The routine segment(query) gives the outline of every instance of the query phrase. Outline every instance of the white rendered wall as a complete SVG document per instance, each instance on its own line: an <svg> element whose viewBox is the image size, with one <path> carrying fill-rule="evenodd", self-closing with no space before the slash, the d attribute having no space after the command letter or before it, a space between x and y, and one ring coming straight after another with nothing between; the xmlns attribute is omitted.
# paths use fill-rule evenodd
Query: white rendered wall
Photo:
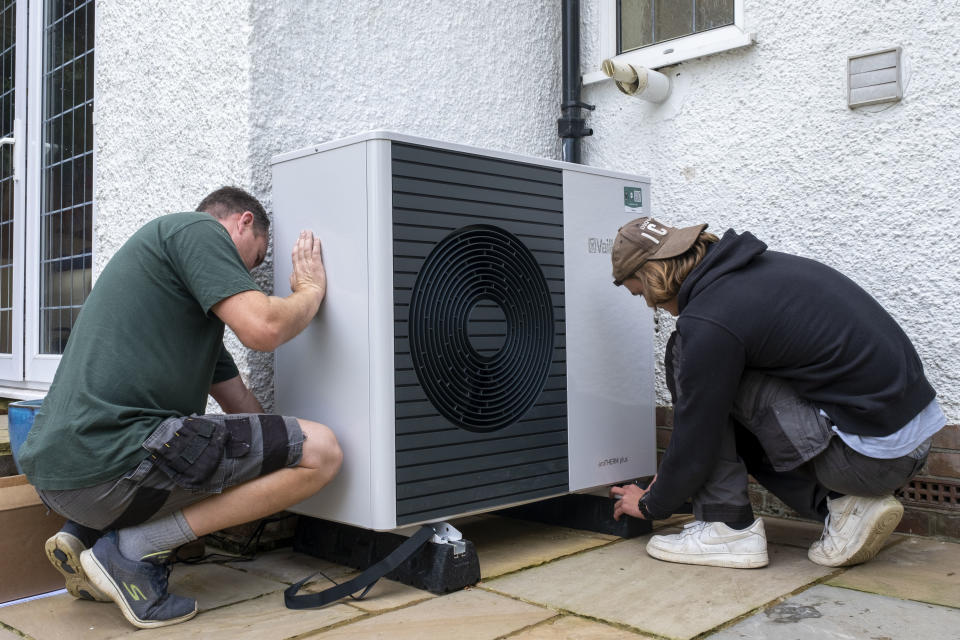
<svg viewBox="0 0 960 640"><path fill-rule="evenodd" d="M953 252L960 199L958 121L958 51L954 35L960 14L958 3L936 0L841 3L824 0L745 1L747 26L759 39L754 47L686 62L668 69L674 93L659 107L622 95L608 82L585 87L584 100L598 105L586 118L595 135L584 140L585 163L653 177L653 214L673 223L711 222L711 230L751 230L773 248L815 257L844 271L885 305L914 340L951 423L960 420L960 302L957 298L960 264ZM270 207L270 155L372 129L389 129L462 143L552 158L559 156L556 128L560 99L560 2L366 0L362 2L214 0L203 3L157 3L140 0L99 0L97 7L97 271L142 222L164 213L193 207L206 192L225 183L249 188ZM902 45L909 66L904 100L894 105L848 110L845 98L845 56L891 45ZM272 401L270 356L254 355L232 341L231 348L254 391L269 407ZM598 69L596 2L581 2L583 72ZM662 315L661 346L673 321ZM258 277L266 287L271 280L269 264ZM669 401L661 385L660 403Z"/></svg>
<svg viewBox="0 0 960 640"><path fill-rule="evenodd" d="M96 7L96 43L95 108L96 112L95 185L96 216L95 277L128 237L149 219L173 212L191 210L213 189L229 184L250 188L253 166L250 149L251 131L250 102L251 32L249 0L208 0L204 2L155 2L144 0L98 0ZM269 357L246 350L228 330L227 343L245 377L258 387L258 396L264 399L270 379ZM257 274L259 283L270 282L270 273Z"/></svg>
<svg viewBox="0 0 960 640"><path fill-rule="evenodd" d="M555 159L560 145L555 131L560 99L560 3L470 0L459 2L408 0L346 2L342 0L287 1L213 0L202 3L162 3L126 0L100 0L97 5L97 272L142 222L165 213L193 208L207 192L224 184L237 184L260 197L270 212L270 156L372 129L385 129ZM268 408L272 405L272 355L247 351L233 339L228 343L250 387ZM257 278L269 292L272 257Z"/></svg>
<svg viewBox="0 0 960 640"><path fill-rule="evenodd" d="M950 423L960 420L960 262L956 250L960 213L960 76L960 51L956 43L960 4L934 0L843 3L832 0L745 0L747 29L758 34L755 46L662 68L672 81L672 95L659 107L620 93L610 81L586 86L583 100L597 106L587 119L595 134L584 141L584 162L652 176L652 215L672 224L710 223L710 231L750 230L772 248L816 258L844 272L877 298L897 319L914 342ZM907 61L906 89L902 102L850 110L846 105L846 56L900 44ZM582 69L585 74L599 69L596 3L582 2ZM673 326L672 318L660 311L660 350ZM659 403L670 404L660 368Z"/></svg>

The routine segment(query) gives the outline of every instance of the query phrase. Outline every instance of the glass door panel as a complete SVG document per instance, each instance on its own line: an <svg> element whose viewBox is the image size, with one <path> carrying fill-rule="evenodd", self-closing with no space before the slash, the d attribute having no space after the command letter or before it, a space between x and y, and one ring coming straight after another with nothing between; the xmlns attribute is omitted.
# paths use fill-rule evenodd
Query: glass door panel
<svg viewBox="0 0 960 640"><path fill-rule="evenodd" d="M43 182L41 194L41 248L39 353L61 355L81 306L90 290L92 261L93 99L93 1L47 0L44 21L44 82L45 94L42 127L41 175Z"/></svg>
<svg viewBox="0 0 960 640"><path fill-rule="evenodd" d="M37 46L31 51L41 63L32 68L32 80L43 91L33 93L30 113L37 126L32 129L31 138L37 157L31 156L32 173L28 198L34 198L30 211L36 211L36 221L31 214L31 231L37 235L27 244L36 254L36 260L27 258L33 272L27 284L27 332L28 354L26 365L28 380L51 381L80 310L92 286L93 197L94 0L46 0L34 4L33 27Z"/></svg>

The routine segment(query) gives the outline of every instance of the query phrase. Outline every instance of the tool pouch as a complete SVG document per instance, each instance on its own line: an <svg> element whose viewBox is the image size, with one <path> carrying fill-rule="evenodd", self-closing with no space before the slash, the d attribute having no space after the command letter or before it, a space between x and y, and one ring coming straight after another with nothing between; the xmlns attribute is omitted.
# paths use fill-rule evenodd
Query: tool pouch
<svg viewBox="0 0 960 640"><path fill-rule="evenodd" d="M187 489L207 489L207 482L219 468L224 455L229 432L225 425L198 417L188 417L183 420L180 426L167 441L156 444L148 441L143 445L151 453L151 459L178 485Z"/></svg>
<svg viewBox="0 0 960 640"><path fill-rule="evenodd" d="M251 451L252 431L249 417L227 418L224 423L227 431L227 436L225 454L227 458L239 458L247 455Z"/></svg>

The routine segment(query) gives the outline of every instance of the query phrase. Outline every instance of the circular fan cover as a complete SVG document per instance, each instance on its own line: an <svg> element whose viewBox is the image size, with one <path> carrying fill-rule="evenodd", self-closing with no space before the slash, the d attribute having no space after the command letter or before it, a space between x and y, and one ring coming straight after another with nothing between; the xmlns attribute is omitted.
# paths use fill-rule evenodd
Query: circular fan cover
<svg viewBox="0 0 960 640"><path fill-rule="evenodd" d="M434 247L424 261L412 291L409 315L409 342L416 375L426 395L440 413L454 424L471 431L492 431L514 423L535 403L543 388L552 361L554 324L551 295L543 273L531 252L520 240L504 229L488 225L471 225L452 232ZM487 349L476 347L485 338Z"/></svg>

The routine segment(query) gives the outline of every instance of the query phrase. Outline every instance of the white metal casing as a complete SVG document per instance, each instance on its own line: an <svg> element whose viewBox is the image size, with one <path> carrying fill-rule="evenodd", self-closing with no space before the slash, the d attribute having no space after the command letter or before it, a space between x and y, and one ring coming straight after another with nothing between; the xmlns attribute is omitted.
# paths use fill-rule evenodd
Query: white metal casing
<svg viewBox="0 0 960 640"><path fill-rule="evenodd" d="M311 229L321 238L328 281L327 296L316 318L304 332L277 350L275 374L276 412L326 423L335 431L345 454L341 474L325 489L290 510L374 530L397 529L396 502L391 144L400 142L560 169L563 174L563 220L569 492L581 491L649 475L655 472L654 386L652 314L645 304L611 283L609 250L619 225L649 212L649 180L640 177L578 165L454 145L386 131L375 131L273 157L274 250L275 290L281 296L289 289L290 251L301 229ZM625 188L642 190L642 205L634 209L625 206ZM444 520L476 511L453 511Z"/></svg>

